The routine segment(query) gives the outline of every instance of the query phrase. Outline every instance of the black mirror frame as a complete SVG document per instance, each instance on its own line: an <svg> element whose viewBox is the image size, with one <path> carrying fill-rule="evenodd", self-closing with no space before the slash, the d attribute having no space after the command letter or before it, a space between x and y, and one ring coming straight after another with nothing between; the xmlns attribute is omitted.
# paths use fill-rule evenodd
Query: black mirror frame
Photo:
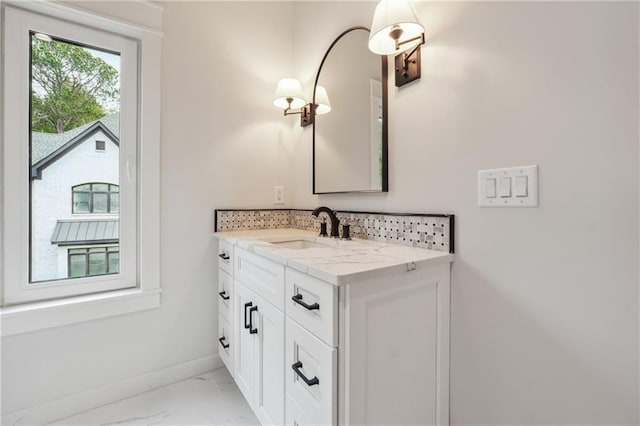
<svg viewBox="0 0 640 426"><path fill-rule="evenodd" d="M382 104L384 120L382 126L382 177L380 190L360 190L348 191L316 192L316 163L315 159L316 137L316 121L314 116L313 125L312 164L312 186L313 194L359 193L377 193L388 192L388 95L388 61L387 56L381 56L382 76L382 91L383 95ZM315 79L313 90L313 105L316 105L316 89L323 66L330 52L340 39L349 33L356 30L364 30L370 33L370 29L363 26L354 26L342 32L331 44L325 53L318 69Z"/></svg>

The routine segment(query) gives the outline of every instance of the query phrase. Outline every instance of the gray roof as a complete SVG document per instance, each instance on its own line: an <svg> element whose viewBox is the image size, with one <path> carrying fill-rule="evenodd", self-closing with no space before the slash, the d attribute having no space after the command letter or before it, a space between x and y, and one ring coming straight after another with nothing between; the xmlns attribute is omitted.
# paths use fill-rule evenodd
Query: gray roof
<svg viewBox="0 0 640 426"><path fill-rule="evenodd" d="M54 229L51 239L52 244L65 245L94 244L97 243L117 243L119 239L119 222L116 218L111 220L58 220Z"/></svg>
<svg viewBox="0 0 640 426"><path fill-rule="evenodd" d="M80 134L96 123L100 122L118 137L119 133L119 112L116 112L86 124L62 133L32 132L31 163L33 165L49 155Z"/></svg>

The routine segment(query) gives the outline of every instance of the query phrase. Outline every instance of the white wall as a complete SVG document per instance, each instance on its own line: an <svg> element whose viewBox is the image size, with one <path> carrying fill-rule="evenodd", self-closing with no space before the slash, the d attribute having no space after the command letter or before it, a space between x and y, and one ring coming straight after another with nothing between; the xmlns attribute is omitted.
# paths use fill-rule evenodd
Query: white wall
<svg viewBox="0 0 640 426"><path fill-rule="evenodd" d="M16 410L215 353L215 249L211 234L213 208L271 207L273 184L285 184L287 205L305 209L325 204L334 208L385 211L448 212L456 214L456 258L452 273L452 359L451 408L452 424L638 424L638 5L634 3L418 3L417 12L428 29L428 45L423 48L423 79L391 93L390 190L388 194L311 196L311 128L298 128L296 117L286 117L270 103L276 81L290 73L302 80L309 98L316 69L331 40L349 25L369 25L375 2L193 3L167 4L164 12L162 158L162 308L149 311L2 339L2 411ZM535 209L481 209L476 206L476 170L531 163L540 165L540 207Z"/></svg>
<svg viewBox="0 0 640 426"><path fill-rule="evenodd" d="M162 69L162 205L161 248L162 306L154 310L2 338L2 412L8 413L110 385L131 378L217 353L216 260L213 232L213 208L271 205L273 184L287 184L286 153L290 151L289 129L291 125L271 103L275 82L291 69L291 36L292 6L288 3L165 3ZM117 3L118 8L129 8L129 3ZM248 34L238 29L252 29Z"/></svg>
<svg viewBox="0 0 640 426"><path fill-rule="evenodd" d="M378 195L311 195L311 131L296 133L293 202L298 209L324 205L343 209L408 212L447 212L456 214L456 257L452 271L451 424L638 424L638 4L601 2L518 2L416 3L417 14L427 29L427 44L422 51L422 80L399 89L392 87L390 105L390 192ZM295 11L294 43L295 75L308 87L327 46L342 30L352 25L369 25L375 3L298 2ZM540 207L525 209L477 208L476 171L483 168L539 164Z"/></svg>

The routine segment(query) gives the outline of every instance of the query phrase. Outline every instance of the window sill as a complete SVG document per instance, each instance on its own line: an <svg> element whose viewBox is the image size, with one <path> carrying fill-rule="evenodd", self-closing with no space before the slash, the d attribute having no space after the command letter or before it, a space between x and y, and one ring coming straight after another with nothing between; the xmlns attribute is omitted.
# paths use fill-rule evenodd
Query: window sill
<svg viewBox="0 0 640 426"><path fill-rule="evenodd" d="M0 308L0 333L3 337L32 332L50 328L83 322L120 315L156 308L160 306L161 289L157 289L145 291L138 289L130 289L50 301L31 303L23 305Z"/></svg>

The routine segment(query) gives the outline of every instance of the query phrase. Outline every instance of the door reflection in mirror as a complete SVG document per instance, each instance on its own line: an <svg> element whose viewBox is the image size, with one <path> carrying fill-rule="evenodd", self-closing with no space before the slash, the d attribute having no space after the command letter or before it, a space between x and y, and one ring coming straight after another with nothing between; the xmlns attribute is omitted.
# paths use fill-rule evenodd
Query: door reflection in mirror
<svg viewBox="0 0 640 426"><path fill-rule="evenodd" d="M324 57L317 74L314 93L314 103L318 104L320 99L318 86L324 87L331 100L331 112L321 115L316 115L314 123L314 170L313 193L359 192L386 192L388 187L387 167L387 125L386 121L387 97L386 56L379 56L371 53L367 47L369 32L365 27L353 27L343 33L332 43Z"/></svg>

